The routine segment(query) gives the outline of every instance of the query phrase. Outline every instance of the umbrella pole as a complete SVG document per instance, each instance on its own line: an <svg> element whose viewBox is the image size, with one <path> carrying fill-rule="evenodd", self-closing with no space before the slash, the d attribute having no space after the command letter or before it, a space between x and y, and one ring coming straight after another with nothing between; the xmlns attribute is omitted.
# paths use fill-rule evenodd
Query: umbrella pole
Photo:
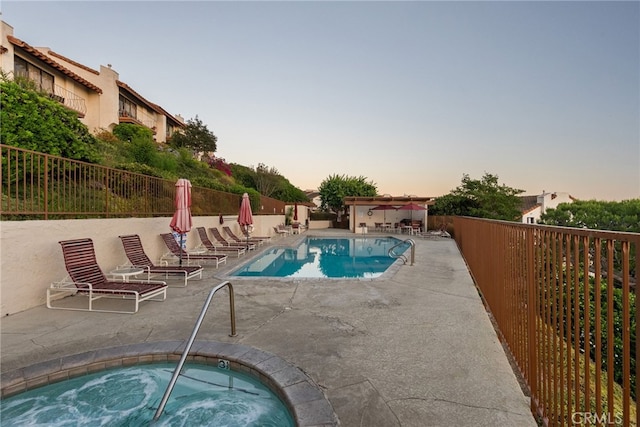
<svg viewBox="0 0 640 427"><path fill-rule="evenodd" d="M183 248L183 235L184 234L180 233L180 252L179 261L179 265L182 266L182 262Z"/></svg>

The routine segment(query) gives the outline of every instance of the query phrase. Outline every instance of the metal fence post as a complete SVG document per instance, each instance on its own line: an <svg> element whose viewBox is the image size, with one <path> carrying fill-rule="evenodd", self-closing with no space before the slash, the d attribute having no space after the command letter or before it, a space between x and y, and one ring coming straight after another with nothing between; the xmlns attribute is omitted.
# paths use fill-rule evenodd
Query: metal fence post
<svg viewBox="0 0 640 427"><path fill-rule="evenodd" d="M526 247L527 271L526 275L528 295L527 312L527 321L528 329L527 333L528 363L528 381L531 393L531 409L534 414L538 412L538 394L537 385L538 367L536 347L537 346L536 337L536 320L537 294L535 278L534 247L534 228L526 228Z"/></svg>

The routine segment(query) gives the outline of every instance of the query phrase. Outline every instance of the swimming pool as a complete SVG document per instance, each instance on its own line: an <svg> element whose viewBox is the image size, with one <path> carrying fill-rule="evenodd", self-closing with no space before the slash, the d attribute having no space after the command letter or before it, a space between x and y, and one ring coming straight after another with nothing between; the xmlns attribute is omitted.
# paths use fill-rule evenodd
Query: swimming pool
<svg viewBox="0 0 640 427"><path fill-rule="evenodd" d="M52 384L22 393L1 401L3 426L43 425L54 426L78 426L113 425L126 426L149 425L175 368L175 363L161 363L113 369L91 374ZM154 425L163 426L206 426L210 425L239 426L293 426L294 422L286 407L273 392L257 380L243 373L208 365L190 363L185 365L162 415Z"/></svg>
<svg viewBox="0 0 640 427"><path fill-rule="evenodd" d="M381 276L396 260L388 255L389 249L402 242L402 245L394 250L399 255L411 246L394 237L388 237L352 237L338 238L306 237L296 248L277 247L268 249L257 258L233 271L228 275L236 277L274 277L305 278L373 278Z"/></svg>

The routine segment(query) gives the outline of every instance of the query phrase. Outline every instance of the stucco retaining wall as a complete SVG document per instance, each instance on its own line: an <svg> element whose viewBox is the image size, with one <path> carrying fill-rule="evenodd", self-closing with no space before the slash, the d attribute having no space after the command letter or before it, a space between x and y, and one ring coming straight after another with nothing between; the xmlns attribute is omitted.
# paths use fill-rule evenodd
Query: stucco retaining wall
<svg viewBox="0 0 640 427"><path fill-rule="evenodd" d="M94 243L97 260L102 269L106 273L127 261L119 235L136 234L140 235L146 254L156 262L167 250L159 234L169 232L170 217L151 218L94 219L76 220L21 221L0 221L0 304L1 316L15 313L46 303L46 290L51 283L62 279L67 275L59 241L81 238L91 238ZM284 215L254 216L254 235L275 235L273 227L284 222ZM187 249L200 245L200 240L194 227L220 227L219 216L209 217L193 217L193 229L187 236ZM235 215L224 216L224 225L229 225L236 234L240 232Z"/></svg>

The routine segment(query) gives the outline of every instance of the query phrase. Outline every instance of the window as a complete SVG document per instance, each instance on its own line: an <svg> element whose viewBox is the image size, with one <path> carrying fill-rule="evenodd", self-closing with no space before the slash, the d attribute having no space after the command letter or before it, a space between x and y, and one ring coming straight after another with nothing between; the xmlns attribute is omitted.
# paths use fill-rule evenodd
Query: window
<svg viewBox="0 0 640 427"><path fill-rule="evenodd" d="M35 83L38 89L39 89L50 94L54 94L54 78L52 74L46 72L32 64L21 58L16 56L14 59L14 72L15 76L27 78Z"/></svg>
<svg viewBox="0 0 640 427"><path fill-rule="evenodd" d="M119 101L119 110L120 116L124 116L133 118L137 120L137 108L136 104L131 101L120 94Z"/></svg>
<svg viewBox="0 0 640 427"><path fill-rule="evenodd" d="M176 132L176 128L174 126L167 123L166 132L166 139L170 139L175 132Z"/></svg>
<svg viewBox="0 0 640 427"><path fill-rule="evenodd" d="M534 222L535 218L533 217L527 217L526 220L527 218L527 223L530 224L534 224Z"/></svg>

